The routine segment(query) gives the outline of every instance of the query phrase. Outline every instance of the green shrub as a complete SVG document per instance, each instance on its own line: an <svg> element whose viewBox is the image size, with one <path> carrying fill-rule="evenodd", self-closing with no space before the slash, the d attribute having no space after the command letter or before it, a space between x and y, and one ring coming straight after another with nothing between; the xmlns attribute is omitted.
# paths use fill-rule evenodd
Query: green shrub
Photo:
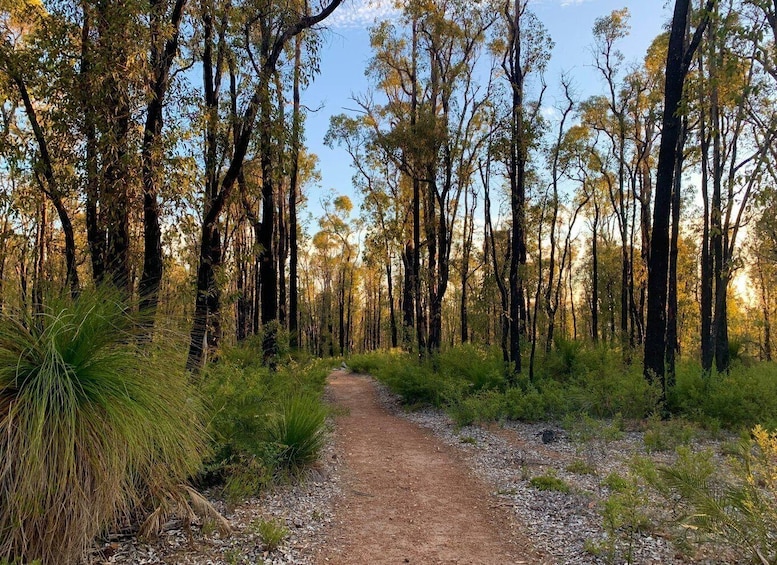
<svg viewBox="0 0 777 565"><path fill-rule="evenodd" d="M449 407L447 411L451 416L457 426L461 427L475 423L483 423L494 422L502 419L506 413L506 402L504 393L493 390L481 390L473 395L467 396Z"/></svg>
<svg viewBox="0 0 777 565"><path fill-rule="evenodd" d="M279 447L278 460L280 467L287 470L296 471L316 460L325 440L325 422L327 415L327 411L318 398L311 395L294 395L285 397L281 400L276 414L271 418L268 430L268 440Z"/></svg>
<svg viewBox="0 0 777 565"><path fill-rule="evenodd" d="M625 545L625 553L618 562L633 563L633 549L637 534L650 526L650 520L644 510L648 504L648 500L636 477L632 476L624 477L613 471L601 482L612 491L599 505L599 509L607 539L603 546L607 553L608 562L612 563L616 562L617 552L616 540L620 539Z"/></svg>
<svg viewBox="0 0 777 565"><path fill-rule="evenodd" d="M696 435L698 429L687 421L681 418L675 418L665 421L661 420L660 416L654 415L648 420L647 427L643 436L643 441L648 452L656 452L673 450L682 445L689 445Z"/></svg>
<svg viewBox="0 0 777 565"><path fill-rule="evenodd" d="M704 377L700 366L694 362L684 362L678 365L676 387L669 394L669 409L708 426L712 423L713 427L720 424L730 428L750 428L759 423L769 428L777 427L777 363L763 362L752 365L734 364L729 373L719 374L714 372Z"/></svg>
<svg viewBox="0 0 777 565"><path fill-rule="evenodd" d="M582 459L576 459L565 468L567 472L576 474L581 475L596 475L597 473L596 466Z"/></svg>
<svg viewBox="0 0 777 565"><path fill-rule="evenodd" d="M505 367L499 350L492 348L488 349L467 343L446 350L440 353L436 361L437 367L430 367L448 379L463 380L469 384L468 388L474 392L502 388L505 384Z"/></svg>
<svg viewBox="0 0 777 565"><path fill-rule="evenodd" d="M596 440L604 442L610 442L619 440L623 438L623 420L619 413L610 421L593 418L585 413L579 413L577 414L568 414L564 423L565 428L569 431L570 436L575 442L586 443L591 442Z"/></svg>
<svg viewBox="0 0 777 565"><path fill-rule="evenodd" d="M545 400L538 390L532 386L528 386L525 391L520 387L510 387L505 392L506 415L510 420L527 421L537 421L546 417L546 413Z"/></svg>
<svg viewBox="0 0 777 565"><path fill-rule="evenodd" d="M676 505L679 499L680 522L683 526L723 541L731 547L741 552L754 562L777 563L777 505L777 433L770 433L757 425L752 432L753 438L747 437L741 441L738 456L730 459L732 476L720 471L710 451L695 453L686 448L678 448L678 457L675 464L658 468L658 490Z"/></svg>
<svg viewBox="0 0 777 565"><path fill-rule="evenodd" d="M132 332L136 325L126 305L105 292L84 292L77 300L54 301L44 314L24 322L4 314L0 323L0 462L0 557L24 560L40 559L44 563L76 563L98 533L123 513L150 499L180 498L179 485L197 470L205 447L196 404L184 373L168 366L164 352L140 347Z"/></svg>
<svg viewBox="0 0 777 565"><path fill-rule="evenodd" d="M317 360L306 363L298 363L292 360L271 370L262 363L261 350L248 343L238 347L225 349L219 362L206 367L202 383L203 396L209 399L210 419L208 429L212 439L214 456L209 460L201 480L204 484L222 484L227 501L234 503L258 492L272 482L278 473L297 469L313 460L324 438L322 431L327 412L321 399L321 393L330 370L331 360Z"/></svg>
<svg viewBox="0 0 777 565"><path fill-rule="evenodd" d="M544 474L546 475L541 475L531 478L529 482L531 486L539 490L548 491L555 491L565 493L571 492L570 486L563 480L552 474Z"/></svg>
<svg viewBox="0 0 777 565"><path fill-rule="evenodd" d="M260 538L266 551L272 552L278 549L290 533L287 527L281 522L274 519L268 520L262 519L252 523L252 526Z"/></svg>

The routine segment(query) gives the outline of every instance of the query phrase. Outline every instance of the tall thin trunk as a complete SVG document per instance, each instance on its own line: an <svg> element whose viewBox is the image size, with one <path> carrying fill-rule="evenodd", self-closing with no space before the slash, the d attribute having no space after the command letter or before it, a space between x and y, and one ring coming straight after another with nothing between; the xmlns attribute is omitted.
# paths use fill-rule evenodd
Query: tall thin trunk
<svg viewBox="0 0 777 565"><path fill-rule="evenodd" d="M703 374L708 375L711 370L714 357L712 337L713 279L713 265L710 244L710 208L709 174L710 166L709 160L710 146L710 138L707 128L705 104L700 106L699 132L701 155L701 176L700 189L703 206L702 221L701 252L700 301L700 354ZM705 84L700 80L698 95L702 101L705 96ZM703 54L700 50L699 57L700 76L704 76L703 67Z"/></svg>
<svg viewBox="0 0 777 565"><path fill-rule="evenodd" d="M690 4L690 0L676 0L668 46L664 95L664 109L662 119L662 136L659 150L653 218L653 231L651 239L650 262L648 272L648 310L644 358L644 375L649 382L658 382L662 388L662 402L666 397L666 381L665 377L666 343L667 289L669 259L669 231L672 191L677 151L682 149L679 143L681 126L679 113L684 84L691 58L701 39L701 35L708 20L707 15L698 27L691 43L686 49L685 40ZM709 0L708 7L712 6L714 0Z"/></svg>
<svg viewBox="0 0 777 565"><path fill-rule="evenodd" d="M391 258L392 257L388 256L386 264L387 287L389 307L389 321L390 325L391 347L395 349L398 345L398 332L395 308L394 300L393 281Z"/></svg>
<svg viewBox="0 0 777 565"><path fill-rule="evenodd" d="M469 192L465 190L464 197L465 197L464 204L465 212L463 228L464 237L462 253L461 286L460 313L460 335L462 343L466 343L469 339L468 316L468 284L469 275L471 250L474 232L474 211L476 204L476 200L473 193L472 210L468 205L468 196Z"/></svg>
<svg viewBox="0 0 777 565"><path fill-rule="evenodd" d="M33 276L32 301L33 312L37 314L43 313L44 295L43 285L46 278L45 273L45 267L47 260L47 248L46 243L48 222L47 205L45 200L41 200L40 203L36 229L36 262Z"/></svg>
<svg viewBox="0 0 777 565"><path fill-rule="evenodd" d="M408 241L402 253L403 272L402 297L403 325L403 333L402 340L404 345L410 345L412 332L415 325L414 296L414 289L415 277L413 274L413 267L415 260L415 254L412 243Z"/></svg>
<svg viewBox="0 0 777 565"><path fill-rule="evenodd" d="M299 344L298 313L298 262L297 219L298 177L300 152L301 122L301 100L300 93L302 36L298 35L295 41L294 72L293 77L293 105L292 112L291 163L288 211L289 217L289 295L288 325L290 336L290 344L292 348L297 348Z"/></svg>
<svg viewBox="0 0 777 565"><path fill-rule="evenodd" d="M484 190L485 235L487 246L490 251L490 257L485 257L486 261L491 260L495 279L499 293L501 304L500 314L499 318L501 330L500 345L505 366L510 365L509 334L509 294L503 279L503 272L499 265L491 216L490 185L490 161L484 167L480 167L480 174Z"/></svg>
<svg viewBox="0 0 777 565"><path fill-rule="evenodd" d="M85 139L86 156L85 161L86 176L85 205L85 219L88 245L90 253L93 280L98 285L102 284L105 274L104 258L105 254L105 242L104 233L101 228L98 210L99 195L98 150L95 111L93 97L92 57L91 22L92 15L89 7L89 3L85 1L83 5L83 19L81 39L81 57L79 73L82 113L83 111L83 132Z"/></svg>
<svg viewBox="0 0 777 565"><path fill-rule="evenodd" d="M412 180L413 190L413 235L412 278L413 297L415 308L415 314L414 318L416 331L416 344L420 356L425 351L425 319L422 308L421 295L421 280L420 276L421 268L420 256L421 250L420 226L421 222L420 196L420 181L415 174ZM418 87L417 68L418 46L418 22L414 19L412 27L412 87L410 123L411 131L415 131L417 123L418 103Z"/></svg>
<svg viewBox="0 0 777 565"><path fill-rule="evenodd" d="M592 274L591 297L591 336L594 343L598 343L599 337L599 283L598 246L598 239L599 207L596 201L594 201L594 217L592 226L591 247Z"/></svg>
<svg viewBox="0 0 777 565"><path fill-rule="evenodd" d="M772 361L771 330L771 319L770 312L771 308L770 291L770 287L769 283L766 279L763 261L760 255L756 254L756 265L760 290L760 297L763 322L763 330L762 359L768 362Z"/></svg>
<svg viewBox="0 0 777 565"><path fill-rule="evenodd" d="M668 289L666 353L666 378L667 388L672 388L675 384L675 360L679 347L677 314L678 310L677 270L681 196L681 181L684 157L684 148L687 132L687 117L683 117L679 139L679 146L677 151L671 205L671 226Z"/></svg>
<svg viewBox="0 0 777 565"><path fill-rule="evenodd" d="M728 370L727 302L726 259L724 250L722 187L723 183L724 153L722 136L723 120L720 106L718 80L718 57L714 29L710 26L710 36L709 72L711 77L709 98L710 102L710 119L712 127L713 164L712 173L713 190L711 202L711 235L712 270L714 290L713 299L712 342L716 368L719 373Z"/></svg>
<svg viewBox="0 0 777 565"><path fill-rule="evenodd" d="M149 90L150 98L148 103L141 152L143 191L144 258L142 274L139 285L140 307L152 325L159 298L159 293L163 272L163 257L157 182L157 160L154 155L159 143L162 131L164 118L163 110L169 84L172 65L178 51L179 31L187 0L177 0L170 16L170 34L161 49L162 17L161 10L164 5L160 0L151 0L150 5L152 35L151 39L150 62L152 77Z"/></svg>

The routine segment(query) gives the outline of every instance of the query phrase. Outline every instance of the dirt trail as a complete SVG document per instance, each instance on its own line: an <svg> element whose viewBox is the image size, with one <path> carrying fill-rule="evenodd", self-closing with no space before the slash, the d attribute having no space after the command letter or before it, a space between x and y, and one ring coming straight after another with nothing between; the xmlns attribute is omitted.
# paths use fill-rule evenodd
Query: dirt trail
<svg viewBox="0 0 777 565"><path fill-rule="evenodd" d="M344 496L335 507L335 520L328 540L318 557L319 564L472 564L495 565L545 562L520 531L510 512L499 506L483 484L467 472L465 465L455 450L439 442L411 423L390 414L378 404L373 382L367 377L336 372L330 376L329 389L333 403L345 413L336 420L335 440L338 456L344 459Z"/></svg>

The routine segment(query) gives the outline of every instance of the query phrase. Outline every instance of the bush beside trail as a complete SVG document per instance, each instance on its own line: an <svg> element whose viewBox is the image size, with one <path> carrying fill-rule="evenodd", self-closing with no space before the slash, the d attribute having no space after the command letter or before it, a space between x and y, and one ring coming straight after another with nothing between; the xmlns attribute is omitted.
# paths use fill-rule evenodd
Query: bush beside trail
<svg viewBox="0 0 777 565"><path fill-rule="evenodd" d="M530 382L521 374L513 386L504 378L507 373L498 348L483 348L468 344L447 349L430 358L420 360L413 354L397 350L350 356L347 363L353 370L373 375L401 397L407 406L428 405L445 409L458 424L504 420L539 421L583 414L598 418L620 417L637 420L644 419L656 411L659 391L644 380L640 363L626 363L621 352L608 346L585 346L571 342L561 342L538 363L535 379ZM671 390L665 408L671 416L684 418L704 426L714 428L749 429L758 423L770 428L777 426L777 363L735 364L728 373L703 376L700 366L693 361L683 360L678 365L676 386Z"/></svg>

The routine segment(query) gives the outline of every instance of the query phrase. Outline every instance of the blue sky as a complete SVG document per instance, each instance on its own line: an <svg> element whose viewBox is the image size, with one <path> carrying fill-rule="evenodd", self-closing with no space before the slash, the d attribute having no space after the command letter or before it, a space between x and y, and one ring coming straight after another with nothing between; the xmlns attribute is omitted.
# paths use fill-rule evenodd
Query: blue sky
<svg viewBox="0 0 777 565"><path fill-rule="evenodd" d="M368 30L376 17L389 18L394 14L391 0L346 0L330 20L321 55L321 73L302 95L302 102L310 108L319 108L317 112L309 113L306 125L306 140L309 150L318 155L322 180L319 187L309 190L308 208L315 218L320 210L319 200L332 189L338 194L347 194L359 202L351 187L352 170L349 156L341 149L331 149L322 144L331 116L345 112L356 105L351 101L352 95L366 93L370 89L364 71L371 56ZM546 75L549 95L545 102L552 106L561 74L565 72L572 77L578 96L583 97L603 91L600 77L592 67L592 26L596 18L627 6L631 12L631 34L619 44L627 63L640 61L650 43L671 17L670 7L662 0L530 0L531 8L548 29L555 46Z"/></svg>

